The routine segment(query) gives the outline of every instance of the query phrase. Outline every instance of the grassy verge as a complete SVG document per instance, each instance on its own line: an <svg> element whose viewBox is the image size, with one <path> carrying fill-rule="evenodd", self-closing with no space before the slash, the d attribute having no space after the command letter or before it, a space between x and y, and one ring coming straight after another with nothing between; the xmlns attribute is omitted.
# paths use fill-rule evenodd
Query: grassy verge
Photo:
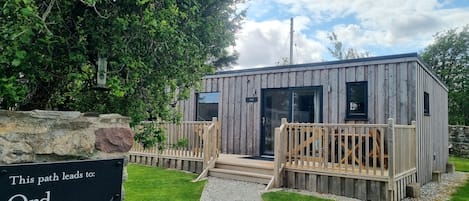
<svg viewBox="0 0 469 201"><path fill-rule="evenodd" d="M197 201L199 200L206 181L192 183L191 180L196 178L197 175L181 172L180 171L163 169L155 167L148 167L140 165L131 164L127 165L129 177L125 184L125 201L153 201L158 200L167 201Z"/></svg>
<svg viewBox="0 0 469 201"><path fill-rule="evenodd" d="M290 192L280 191L276 191L278 192L270 192L262 194L262 197L263 201L289 201L293 200L298 201L330 201L329 199L325 199L319 198L312 196L304 195L296 193Z"/></svg>
<svg viewBox="0 0 469 201"><path fill-rule="evenodd" d="M452 195L451 201L465 201L469 200L469 181L467 181L466 184L458 188L458 190L453 194ZM455 164L456 168L456 171L467 172L469 172L469 159L460 158L454 157L450 157L449 161L454 164Z"/></svg>
<svg viewBox="0 0 469 201"><path fill-rule="evenodd" d="M456 171L469 172L469 159L454 157L450 157L449 160L449 162L455 164L456 168Z"/></svg>

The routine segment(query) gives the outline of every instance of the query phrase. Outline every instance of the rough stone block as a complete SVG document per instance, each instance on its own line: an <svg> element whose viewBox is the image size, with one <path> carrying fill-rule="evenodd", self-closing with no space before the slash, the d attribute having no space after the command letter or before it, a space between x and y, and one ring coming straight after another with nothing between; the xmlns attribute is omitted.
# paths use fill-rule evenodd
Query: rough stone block
<svg viewBox="0 0 469 201"><path fill-rule="evenodd" d="M441 181L441 172L439 171L433 171L432 174L432 180L433 182L440 183Z"/></svg>
<svg viewBox="0 0 469 201"><path fill-rule="evenodd" d="M454 173L455 171L455 165L451 163L447 163L446 166L446 172L449 173Z"/></svg>
<svg viewBox="0 0 469 201"><path fill-rule="evenodd" d="M105 152L109 153L116 152L128 152L131 148L133 144L133 136L131 130L128 128L101 128L95 131L96 140L95 145L96 149Z"/></svg>
<svg viewBox="0 0 469 201"><path fill-rule="evenodd" d="M419 198L420 196L420 185L417 183L409 183L408 185L407 183L406 190L406 196L412 198Z"/></svg>

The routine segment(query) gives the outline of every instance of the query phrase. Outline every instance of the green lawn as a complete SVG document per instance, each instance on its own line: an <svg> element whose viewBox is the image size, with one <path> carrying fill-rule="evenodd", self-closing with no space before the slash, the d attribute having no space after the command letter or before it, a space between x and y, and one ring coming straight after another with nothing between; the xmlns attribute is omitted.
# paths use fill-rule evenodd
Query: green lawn
<svg viewBox="0 0 469 201"><path fill-rule="evenodd" d="M469 159L454 157L450 157L449 162L455 164L456 168L456 171L469 172Z"/></svg>
<svg viewBox="0 0 469 201"><path fill-rule="evenodd" d="M452 196L452 197L451 201L465 201L469 200L469 196L468 198L469 192L469 181L467 181L465 185L461 186ZM457 171L468 172L469 172L469 159L466 159L454 157L450 157L449 161L454 164L455 164L456 168Z"/></svg>
<svg viewBox="0 0 469 201"><path fill-rule="evenodd" d="M129 177L125 184L125 201L156 201L154 200L162 201L197 201L199 200L206 181L202 181L194 183L190 182L197 177L197 175L174 170L163 169L155 167L149 167L133 164L127 165Z"/></svg>
<svg viewBox="0 0 469 201"><path fill-rule="evenodd" d="M263 201L289 201L293 200L298 201L330 201L329 199L325 199L319 198L312 196L304 195L296 193L290 192L280 191L276 191L278 192L270 192L262 194L262 197Z"/></svg>
<svg viewBox="0 0 469 201"><path fill-rule="evenodd" d="M197 175L174 170L163 169L155 167L150 167L133 164L127 165L129 176L125 184L126 197L125 201L152 201L156 200L169 201L197 201L199 200L206 181L194 183L191 182ZM265 201L284 201L288 200L309 201L328 201L328 199L316 198L318 197L304 195L292 192L279 191L275 192L270 192L262 194L262 199ZM459 188L452 196L452 201L467 201L469 193L469 180L465 185ZM454 157L450 157L449 161L455 164L457 171L469 172L469 159L465 159Z"/></svg>

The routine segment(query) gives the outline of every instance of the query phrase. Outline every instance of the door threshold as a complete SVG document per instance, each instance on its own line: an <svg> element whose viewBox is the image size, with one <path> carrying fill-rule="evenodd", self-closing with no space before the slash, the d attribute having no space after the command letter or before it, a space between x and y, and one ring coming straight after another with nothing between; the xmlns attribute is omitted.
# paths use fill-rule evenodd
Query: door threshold
<svg viewBox="0 0 469 201"><path fill-rule="evenodd" d="M271 159L275 158L274 155L262 155L259 157L266 158L271 158Z"/></svg>

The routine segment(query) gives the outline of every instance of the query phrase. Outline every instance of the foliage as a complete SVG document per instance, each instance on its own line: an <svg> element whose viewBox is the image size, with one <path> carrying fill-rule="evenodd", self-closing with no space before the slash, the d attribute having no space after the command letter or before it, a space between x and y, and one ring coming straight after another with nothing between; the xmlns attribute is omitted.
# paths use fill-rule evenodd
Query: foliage
<svg viewBox="0 0 469 201"><path fill-rule="evenodd" d="M262 194L262 199L265 201L287 201L291 200L300 201L329 201L329 199L325 199L319 198L312 196L304 195L296 193L290 192L281 191L277 191L275 192L269 192Z"/></svg>
<svg viewBox="0 0 469 201"><path fill-rule="evenodd" d="M197 175L173 170L167 170L155 167L147 167L140 165L130 164L127 166L128 174L128 180L124 183L125 191L125 201L152 201L156 200L169 201L184 201L199 200L203 190L206 181L190 182L197 177Z"/></svg>
<svg viewBox="0 0 469 201"><path fill-rule="evenodd" d="M153 124L147 123L143 123L138 126L141 129L137 129L134 136L135 141L136 141L142 144L144 148L148 148L154 146L155 144L158 146L158 150L162 150L165 148L163 143L166 139L166 134L165 136L164 130L158 127Z"/></svg>
<svg viewBox="0 0 469 201"><path fill-rule="evenodd" d="M188 139L186 138L182 138L180 139L176 142L176 143L171 146L174 148L187 148L188 146Z"/></svg>
<svg viewBox="0 0 469 201"><path fill-rule="evenodd" d="M216 67L222 67L235 62L236 55L228 55L226 47L234 44L234 34L238 29L244 13L237 13L235 5L242 0L171 0L72 0L61 1L51 0L0 0L0 53L0 108L15 108L19 110L44 109L73 110L106 113L118 113L132 117L133 124L149 117L167 121L174 121L181 117L173 103L188 98L191 88L198 87L201 77L214 71ZM106 90L92 90L96 85L96 63L99 58L108 58Z"/></svg>
<svg viewBox="0 0 469 201"><path fill-rule="evenodd" d="M449 108L449 123L454 124L469 125L469 101L467 101L469 96L469 24L459 29L452 29L442 33L437 33L434 37L435 41L424 50L422 54L423 59L433 70L449 88L448 98Z"/></svg>
<svg viewBox="0 0 469 201"><path fill-rule="evenodd" d="M353 48L350 48L346 49L341 41L340 42L337 36L334 32L331 32L328 36L329 41L333 44L333 48L328 47L328 49L331 54L331 55L340 60L351 59L355 59L360 58L369 57L369 53L367 52L361 52Z"/></svg>

